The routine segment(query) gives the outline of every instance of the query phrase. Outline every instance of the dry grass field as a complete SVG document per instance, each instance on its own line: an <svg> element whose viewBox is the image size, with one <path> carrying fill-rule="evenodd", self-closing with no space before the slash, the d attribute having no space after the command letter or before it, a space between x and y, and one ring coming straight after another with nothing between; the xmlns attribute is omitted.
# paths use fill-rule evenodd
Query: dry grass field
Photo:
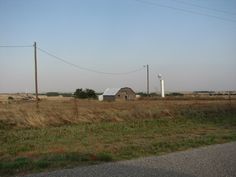
<svg viewBox="0 0 236 177"><path fill-rule="evenodd" d="M39 104L39 108L36 108L35 102L27 101L8 102L0 104L0 125L2 126L24 128L28 128L32 127L37 128L51 126L56 126L70 124L76 124L84 122L90 123L95 122L115 122L145 119L157 119L163 117L173 119L181 114L181 111L194 109L196 110L203 111L209 109L216 111L231 109L235 109L235 100L230 101L228 100L180 100L182 101L174 100L148 100L132 101L128 102L124 101L112 102L101 102L94 100L78 100L65 98L65 99L57 98L50 98L50 100L46 99L42 99Z"/></svg>
<svg viewBox="0 0 236 177"><path fill-rule="evenodd" d="M8 102L0 102L0 176L4 176L49 170L60 168L69 168L75 166L92 164L107 161L123 160L145 156L155 155L207 145L232 141L236 141L236 100L148 100L105 102L101 102L94 100L56 99L49 100L45 99L41 99L38 110L34 101L29 101L15 100Z"/></svg>
<svg viewBox="0 0 236 177"><path fill-rule="evenodd" d="M163 107L163 105L157 102L142 101L132 102L100 102L92 100L91 101L77 100L72 99L64 101L60 100L45 100L41 101L39 105L39 109L36 108L35 103L29 102L15 103L0 105L0 122L6 126L19 127L35 127L56 126L68 124L75 124L83 122L113 122L146 118L144 119L157 118L163 116L172 116L168 109Z"/></svg>

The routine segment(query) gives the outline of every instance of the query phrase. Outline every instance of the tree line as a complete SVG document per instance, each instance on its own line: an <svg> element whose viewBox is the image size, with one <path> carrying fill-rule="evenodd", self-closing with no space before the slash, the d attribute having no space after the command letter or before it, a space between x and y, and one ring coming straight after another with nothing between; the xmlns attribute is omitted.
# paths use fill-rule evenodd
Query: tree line
<svg viewBox="0 0 236 177"><path fill-rule="evenodd" d="M52 96L60 96L60 95L64 97L73 97L83 99L96 99L97 97L97 96L96 92L92 89L90 89L86 88L86 89L79 88L73 93L67 93L51 92L47 92L45 95L49 97Z"/></svg>

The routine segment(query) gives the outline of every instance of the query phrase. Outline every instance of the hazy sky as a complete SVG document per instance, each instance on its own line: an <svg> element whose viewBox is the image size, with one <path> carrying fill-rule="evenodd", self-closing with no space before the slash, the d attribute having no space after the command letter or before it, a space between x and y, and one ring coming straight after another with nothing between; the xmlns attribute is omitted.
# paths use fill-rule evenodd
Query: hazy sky
<svg viewBox="0 0 236 177"><path fill-rule="evenodd" d="M126 72L138 69L147 64L150 64L150 91L159 91L159 83L157 74L162 73L166 83L166 90L173 91L212 90L236 90L236 0L230 0L110 0L0 0L0 45L32 45L35 40L39 47L48 51L53 54L79 66L106 72ZM129 75L106 75L80 70L59 61L38 50L39 80L39 92L54 91L73 91L77 88L89 88L101 91L108 87L121 87L128 86L137 91L146 91L146 69ZM0 48L0 92L34 92L34 71L33 48ZM197 12L197 14L189 13L189 11ZM209 9L218 9L219 11Z"/></svg>

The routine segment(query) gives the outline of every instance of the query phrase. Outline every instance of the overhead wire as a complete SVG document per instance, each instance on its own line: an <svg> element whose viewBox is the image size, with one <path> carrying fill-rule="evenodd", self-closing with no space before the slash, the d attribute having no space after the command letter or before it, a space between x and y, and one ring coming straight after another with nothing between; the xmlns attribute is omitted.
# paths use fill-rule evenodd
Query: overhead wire
<svg viewBox="0 0 236 177"><path fill-rule="evenodd" d="M204 6L189 2L187 2L180 0L170 0L173 1L187 5L197 7L199 8L208 10L218 12L227 14L232 15L236 15L236 12L232 12L224 10L213 8L208 7Z"/></svg>
<svg viewBox="0 0 236 177"><path fill-rule="evenodd" d="M184 12L198 15L205 16L213 18L220 20L225 21L236 23L236 20L234 20L218 16L205 13L195 11L182 8L175 7L171 6L158 3L152 1L142 0L134 0L137 2L150 5L156 6L164 8L172 9L173 10L180 11Z"/></svg>
<svg viewBox="0 0 236 177"><path fill-rule="evenodd" d="M55 59L56 59L66 64L74 67L80 70L83 70L95 73L109 75L126 75L138 72L145 69L144 68L144 67L134 70L126 72L116 72L118 73L112 72L105 72L92 69L86 68L87 67L82 67L78 65L68 61L51 53L41 48L37 47L38 50L54 58Z"/></svg>
<svg viewBox="0 0 236 177"><path fill-rule="evenodd" d="M33 45L0 45L1 48L22 48L33 47Z"/></svg>

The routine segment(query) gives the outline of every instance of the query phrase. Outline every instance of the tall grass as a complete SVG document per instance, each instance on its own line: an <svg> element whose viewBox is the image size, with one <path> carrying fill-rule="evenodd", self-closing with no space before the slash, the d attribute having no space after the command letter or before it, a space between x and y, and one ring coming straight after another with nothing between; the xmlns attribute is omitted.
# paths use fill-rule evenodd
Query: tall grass
<svg viewBox="0 0 236 177"><path fill-rule="evenodd" d="M110 103L94 101L76 101L72 100L68 101L49 101L45 100L40 103L39 109L36 108L34 103L15 103L3 105L0 105L0 120L1 124L5 126L18 127L35 127L56 126L68 124L75 124L83 122L92 122L123 121L129 119L145 118L158 117L160 114L160 109L156 107L148 106L140 102L116 102Z"/></svg>
<svg viewBox="0 0 236 177"><path fill-rule="evenodd" d="M228 101L166 101L162 100L156 101L133 101L127 102L123 101L115 102L100 102L92 100L75 100L44 100L40 102L38 110L36 107L34 102L22 102L7 104L0 104L0 128L18 127L19 128L28 128L32 127L37 128L51 126L58 126L68 124L76 124L84 122L90 123L95 122L116 122L143 119L157 119L161 117L164 117L172 119L181 115L200 118L212 116L216 116L220 114L229 114L236 111L236 101L233 101L229 107Z"/></svg>

